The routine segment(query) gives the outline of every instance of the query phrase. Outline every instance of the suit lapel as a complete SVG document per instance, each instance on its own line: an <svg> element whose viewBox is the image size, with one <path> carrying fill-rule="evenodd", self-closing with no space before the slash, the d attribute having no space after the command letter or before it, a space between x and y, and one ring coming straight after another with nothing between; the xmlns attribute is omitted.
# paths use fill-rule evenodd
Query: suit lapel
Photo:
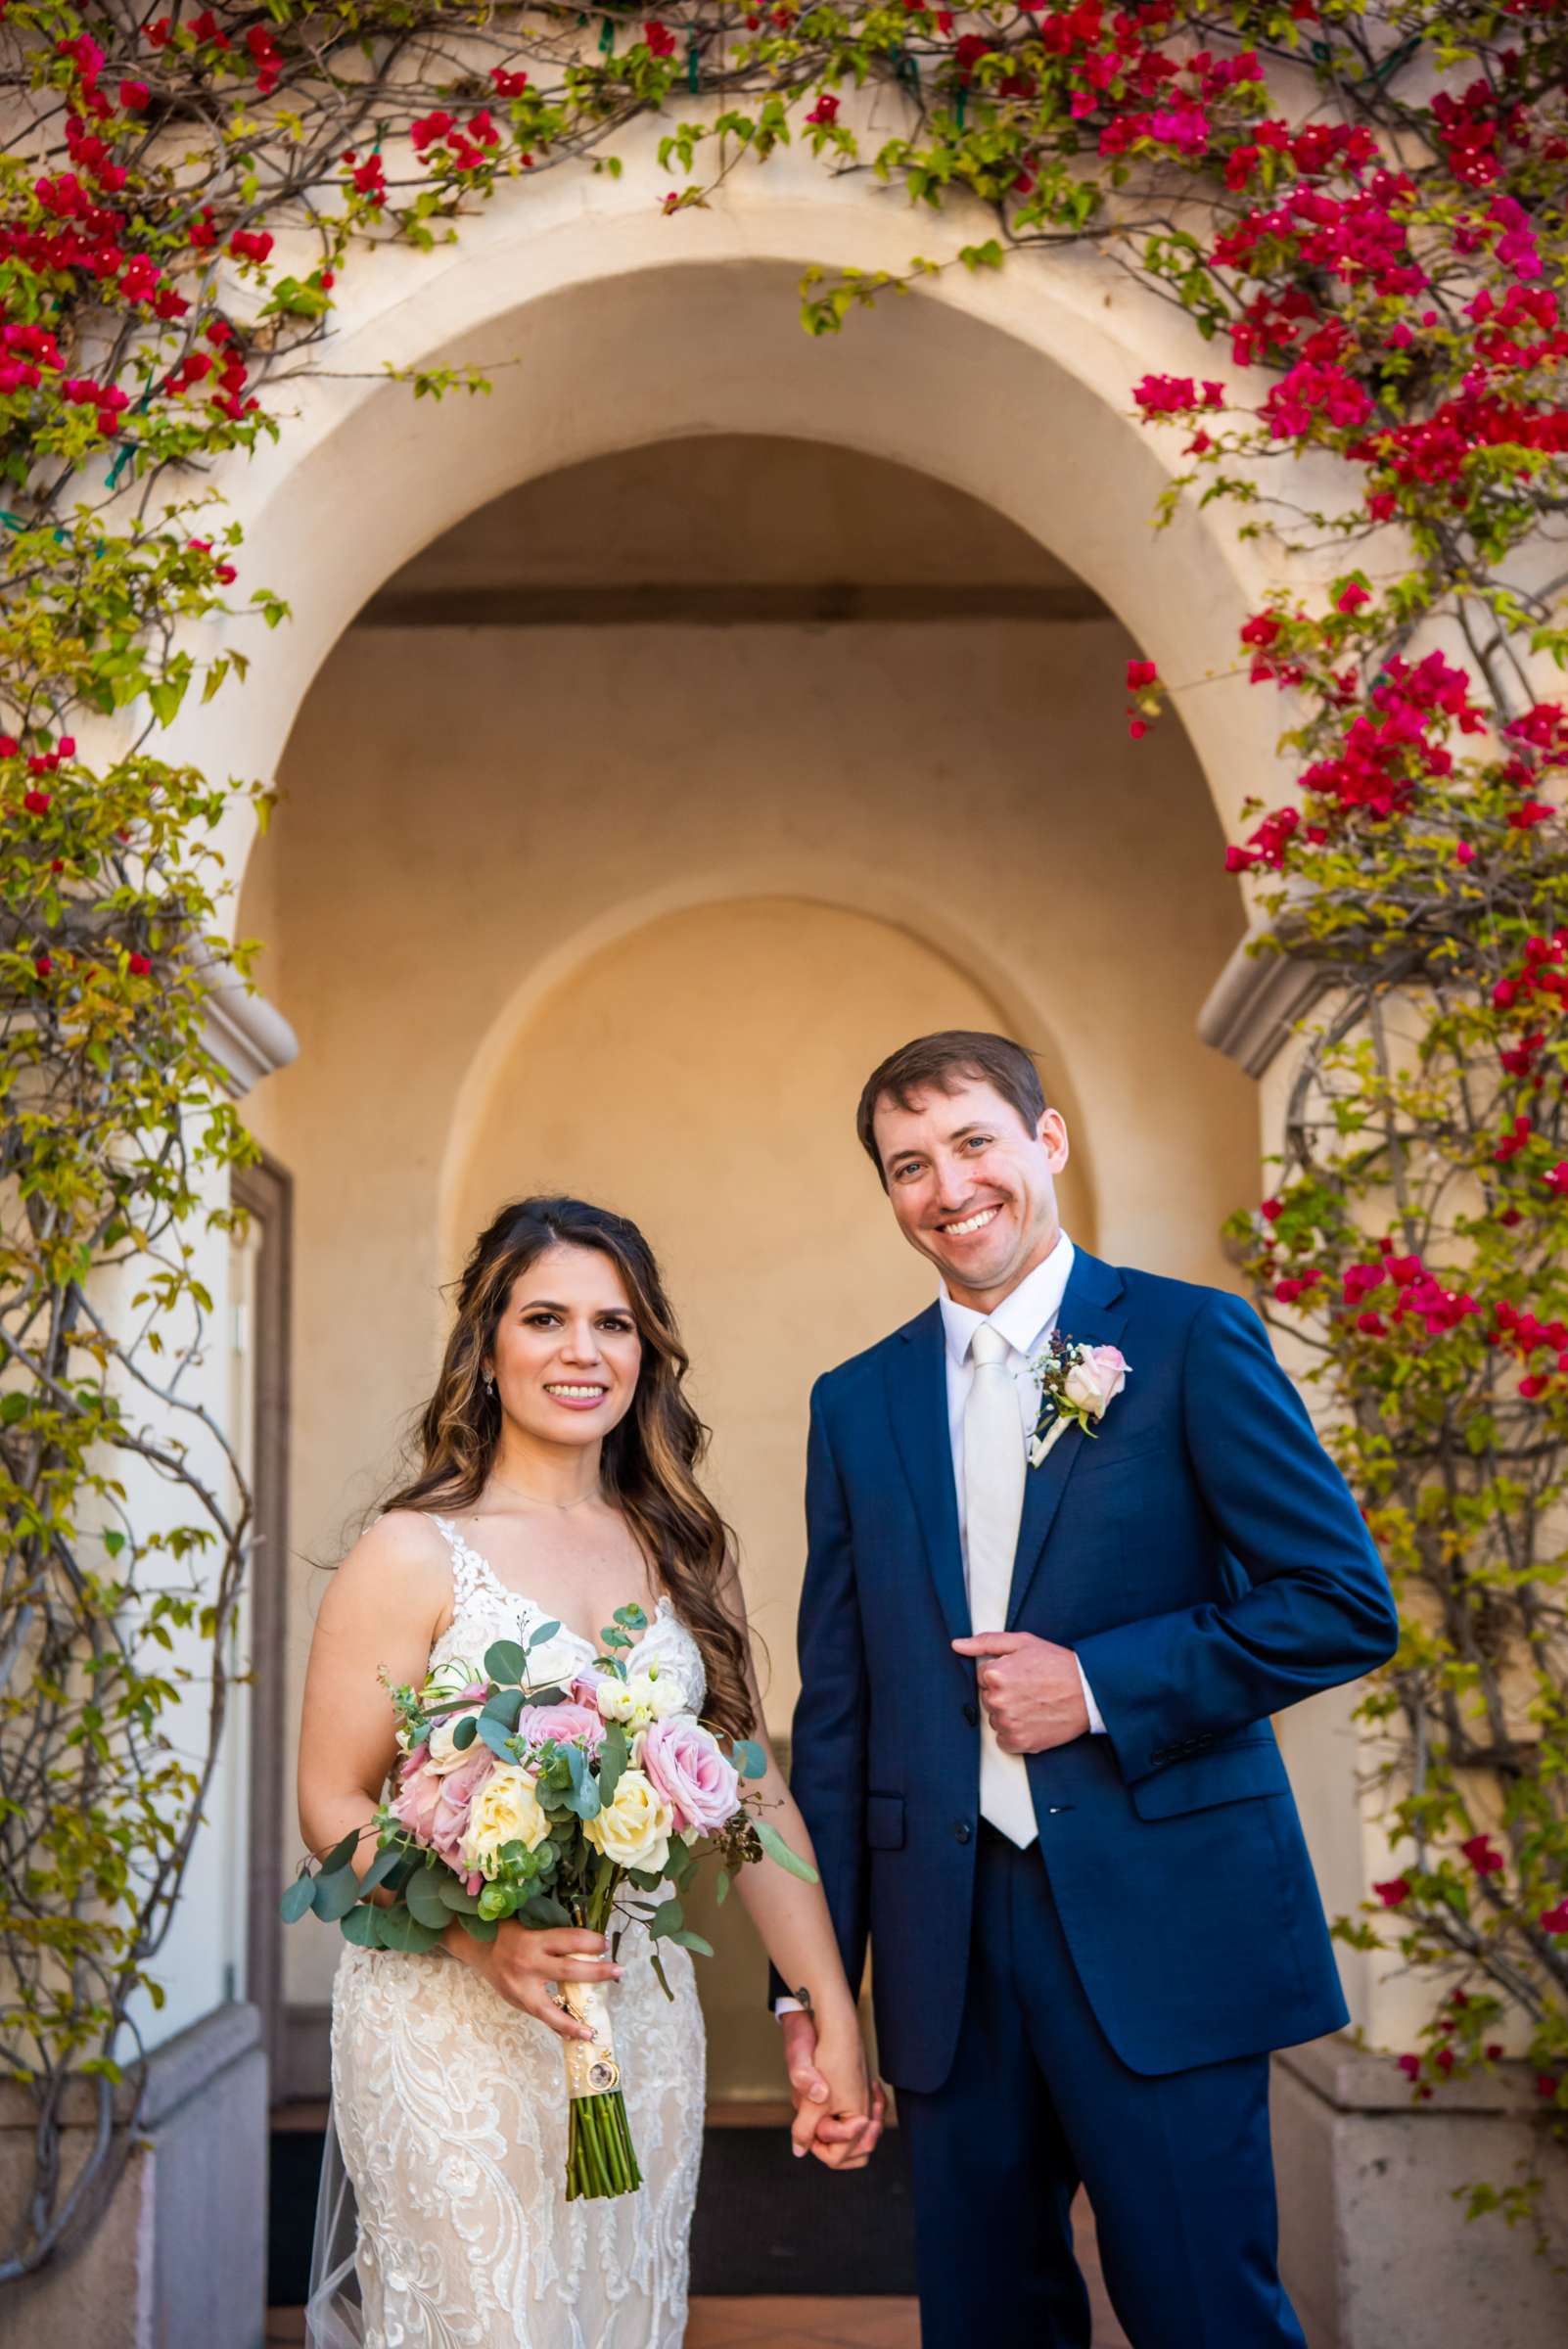
<svg viewBox="0 0 1568 2349"><path fill-rule="evenodd" d="M894 1435L914 1502L926 1553L945 1619L954 1638L969 1635L970 1619L961 1553L947 1408L945 1339L940 1306L934 1305L897 1334L902 1342L891 1348L886 1359L886 1383Z"/></svg>
<svg viewBox="0 0 1568 2349"><path fill-rule="evenodd" d="M1034 1581L1068 1482L1088 1439L1076 1427L1068 1427L1039 1466L1027 1471L1024 1502L1010 1592L1007 1629L1015 1630ZM1056 1326L1068 1338L1092 1344L1120 1344L1127 1314L1119 1304L1124 1288L1120 1273L1100 1261L1078 1250Z"/></svg>

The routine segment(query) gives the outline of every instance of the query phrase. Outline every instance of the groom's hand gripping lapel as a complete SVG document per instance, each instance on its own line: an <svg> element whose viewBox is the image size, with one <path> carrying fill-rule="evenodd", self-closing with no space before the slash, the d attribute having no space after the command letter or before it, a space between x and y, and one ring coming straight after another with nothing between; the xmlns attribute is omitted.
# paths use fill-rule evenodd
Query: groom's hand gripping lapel
<svg viewBox="0 0 1568 2349"><path fill-rule="evenodd" d="M1007 1753L1024 1754L1042 1752L1067 1743L1087 1732L1090 1724L1074 1650L1026 1633L993 1632L957 1639L951 1643L957 1654L976 1659L979 1694L1000 1748Z"/></svg>

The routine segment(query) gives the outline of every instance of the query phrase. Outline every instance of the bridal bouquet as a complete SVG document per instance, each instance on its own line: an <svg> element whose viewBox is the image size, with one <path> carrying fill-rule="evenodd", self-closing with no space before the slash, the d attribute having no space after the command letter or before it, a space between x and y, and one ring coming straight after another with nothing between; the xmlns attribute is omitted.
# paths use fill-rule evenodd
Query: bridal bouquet
<svg viewBox="0 0 1568 2349"><path fill-rule="evenodd" d="M593 1671L565 1685L532 1685L527 1657L558 1635L559 1623L540 1625L526 1642L496 1641L478 1664L454 1660L419 1687L392 1688L401 1756L392 1796L374 1819L380 1849L363 1878L351 1866L363 1830L348 1833L315 1869L303 1868L282 1898L287 1922L314 1911L359 1947L419 1953L436 1947L453 1921L477 1940L491 1941L507 1916L531 1926L572 1925L608 1934L613 1958L631 1919L645 1924L654 1973L670 1997L659 1951L665 1941L710 1957L712 1946L685 1924L683 1899L703 1860L718 1860L720 1902L739 1867L769 1857L796 1875L815 1880L742 1787L766 1768L761 1746L745 1740L726 1746L686 1710L674 1682L628 1660L646 1617L638 1606L619 1609ZM570 2117L567 2198L618 2196L642 2183L628 2129L605 1983L570 1982L553 1994L594 2036L564 2043Z"/></svg>

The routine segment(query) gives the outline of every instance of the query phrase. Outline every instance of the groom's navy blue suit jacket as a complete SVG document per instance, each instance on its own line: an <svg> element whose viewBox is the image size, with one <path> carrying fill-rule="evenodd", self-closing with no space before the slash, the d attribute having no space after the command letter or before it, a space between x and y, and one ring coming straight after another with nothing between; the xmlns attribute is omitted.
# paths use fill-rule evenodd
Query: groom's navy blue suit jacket
<svg viewBox="0 0 1568 2349"><path fill-rule="evenodd" d="M1007 1626L1076 1649L1108 1728L1027 1760L1044 1867L1083 1986L1114 2052L1135 2072L1158 2075L1298 2043L1347 2021L1321 1907L1269 1716L1301 1698L1360 1676L1394 1652L1397 1622L1385 1574L1352 1498L1249 1306L1230 1295L1110 1266L1079 1252L1058 1319L1065 1337L1121 1347L1132 1373L1092 1438L1071 1428L1028 1478ZM957 1520L940 1308L935 1307L818 1381L813 1391L807 1494L809 1549L799 1629L803 1691L795 1717L792 1786L813 1839L845 1966L858 1987L870 1936L880 2062L895 2085L930 2092L948 2074L965 2000L979 1811L977 1667L949 1646L970 1630Z"/></svg>

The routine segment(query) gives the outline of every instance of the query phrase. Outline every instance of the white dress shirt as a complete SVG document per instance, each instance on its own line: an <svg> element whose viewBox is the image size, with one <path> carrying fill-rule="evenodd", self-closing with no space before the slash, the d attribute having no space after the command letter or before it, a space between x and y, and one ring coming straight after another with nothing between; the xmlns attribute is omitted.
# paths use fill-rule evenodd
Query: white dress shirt
<svg viewBox="0 0 1568 2349"><path fill-rule="evenodd" d="M968 1580L963 1424L973 1374L970 1351L975 1332L986 1319L1007 1342L1019 1397L1021 1442L1027 1442L1039 1414L1039 1388L1029 1364L1054 1330L1075 1258L1074 1244L1063 1231L1049 1255L1008 1295L990 1316L957 1303L944 1290L939 1300L944 1326L948 1424L966 1585ZM1104 1733L1105 1726L1081 1666L1079 1672L1091 1733Z"/></svg>

